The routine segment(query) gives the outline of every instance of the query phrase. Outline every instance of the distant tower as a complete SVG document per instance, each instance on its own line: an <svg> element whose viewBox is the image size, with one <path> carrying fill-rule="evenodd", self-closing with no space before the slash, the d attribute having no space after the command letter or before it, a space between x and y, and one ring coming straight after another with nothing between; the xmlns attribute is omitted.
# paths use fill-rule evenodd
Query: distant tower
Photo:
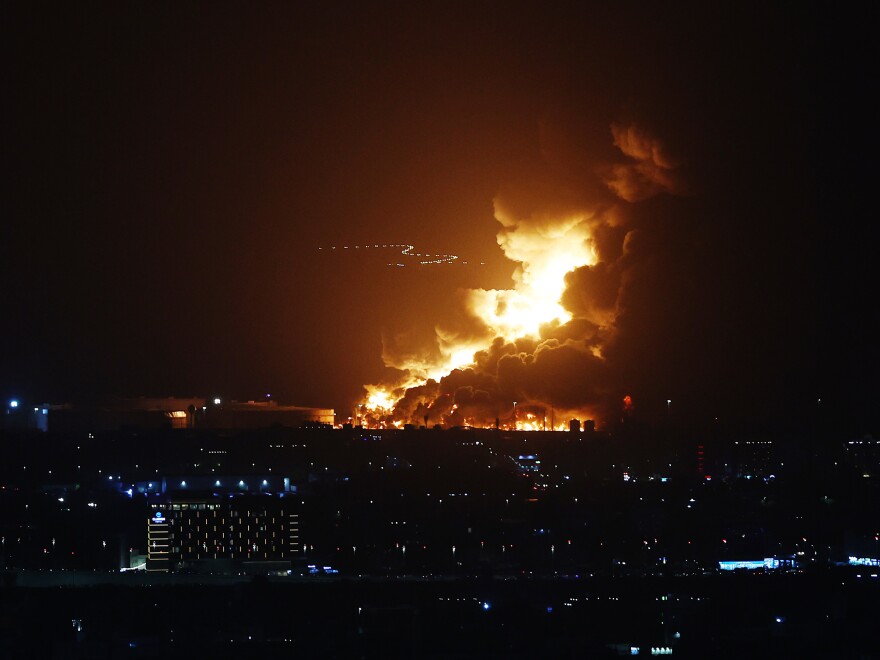
<svg viewBox="0 0 880 660"><path fill-rule="evenodd" d="M571 419L569 423L569 431L573 433L580 433L581 429L581 424L580 420L576 419Z"/></svg>

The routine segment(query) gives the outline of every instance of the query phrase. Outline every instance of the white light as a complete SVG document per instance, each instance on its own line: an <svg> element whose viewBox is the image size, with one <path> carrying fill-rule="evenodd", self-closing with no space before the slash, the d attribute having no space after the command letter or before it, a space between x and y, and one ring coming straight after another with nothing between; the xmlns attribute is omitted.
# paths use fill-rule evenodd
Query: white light
<svg viewBox="0 0 880 660"><path fill-rule="evenodd" d="M220 405L221 403L221 399L219 398L215 398L213 402L214 402L215 405Z"/></svg>
<svg viewBox="0 0 880 660"><path fill-rule="evenodd" d="M186 481L181 481L181 487L186 487Z"/></svg>
<svg viewBox="0 0 880 660"><path fill-rule="evenodd" d="M17 400L11 400L10 403L10 407L13 408L17 408L19 404Z"/></svg>

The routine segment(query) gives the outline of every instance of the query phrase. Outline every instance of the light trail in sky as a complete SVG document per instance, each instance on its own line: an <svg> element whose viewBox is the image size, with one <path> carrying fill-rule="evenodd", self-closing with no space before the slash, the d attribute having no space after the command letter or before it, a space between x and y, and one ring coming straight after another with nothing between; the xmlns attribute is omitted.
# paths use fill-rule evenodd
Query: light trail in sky
<svg viewBox="0 0 880 660"><path fill-rule="evenodd" d="M339 253L343 250L370 250L374 252L384 250L392 250L407 258L416 262L408 264L400 261L390 262L385 265L389 267L404 267L408 265L451 265L456 262L461 265L468 265L467 261L461 260L458 255L448 254L436 254L415 252L415 246L411 244L376 244L331 246L327 247L319 247L318 251ZM479 265L486 265L483 261Z"/></svg>

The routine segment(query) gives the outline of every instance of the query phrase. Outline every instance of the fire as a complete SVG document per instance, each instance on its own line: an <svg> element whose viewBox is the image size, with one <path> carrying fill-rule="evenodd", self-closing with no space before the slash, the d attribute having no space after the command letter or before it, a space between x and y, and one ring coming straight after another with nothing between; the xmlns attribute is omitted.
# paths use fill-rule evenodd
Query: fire
<svg viewBox="0 0 880 660"><path fill-rule="evenodd" d="M466 299L469 311L486 325L487 333L481 341L458 342L437 336L441 357L433 363L423 363L416 359L402 366L408 375L394 387L367 385L367 397L362 406L375 418L388 416L407 388L424 384L430 379L438 381L456 369L473 364L475 352L488 348L497 336L509 342L524 337L539 338L542 325L555 322L564 325L572 316L562 307L560 300L565 289L565 275L577 268L597 263L597 256L591 233L592 216L582 214L558 219L538 218L531 222L518 222L496 205L495 215L503 227L496 238L506 257L518 264L513 276L513 288L500 290L471 289L467 291ZM542 420L525 420L517 427L529 430L541 430L549 426Z"/></svg>
<svg viewBox="0 0 880 660"><path fill-rule="evenodd" d="M438 380L449 373L454 369L464 367L473 363L474 354L486 346L478 344L471 344L462 348L461 347L453 348L441 365L434 367L428 367L425 371L425 380L430 379Z"/></svg>
<svg viewBox="0 0 880 660"><path fill-rule="evenodd" d="M521 264L514 274L514 288L505 290L471 290L472 311L498 335L508 340L529 336L537 336L541 325L555 321L565 324L571 317L559 302L565 287L565 275L578 267L595 264L596 256L585 217L577 216L552 224L540 231L523 232L509 221L496 209L504 228L498 237L499 243L508 258Z"/></svg>
<svg viewBox="0 0 880 660"><path fill-rule="evenodd" d="M364 407L373 412L389 411L393 408L395 401L391 392L378 386L368 386L368 395Z"/></svg>

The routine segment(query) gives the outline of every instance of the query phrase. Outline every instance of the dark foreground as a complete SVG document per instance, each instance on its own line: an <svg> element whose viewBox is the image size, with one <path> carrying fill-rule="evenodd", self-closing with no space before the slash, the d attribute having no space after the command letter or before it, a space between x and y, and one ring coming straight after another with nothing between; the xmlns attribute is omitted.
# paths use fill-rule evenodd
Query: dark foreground
<svg viewBox="0 0 880 660"><path fill-rule="evenodd" d="M631 656L636 646L640 657L664 652L687 658L820 657L879 658L880 632L876 624L880 579L846 569L812 574L684 577L515 579L318 579L248 578L226 585L101 586L51 587L19 586L15 574L8 574L0 593L0 656L4 658L262 658L570 658Z"/></svg>

